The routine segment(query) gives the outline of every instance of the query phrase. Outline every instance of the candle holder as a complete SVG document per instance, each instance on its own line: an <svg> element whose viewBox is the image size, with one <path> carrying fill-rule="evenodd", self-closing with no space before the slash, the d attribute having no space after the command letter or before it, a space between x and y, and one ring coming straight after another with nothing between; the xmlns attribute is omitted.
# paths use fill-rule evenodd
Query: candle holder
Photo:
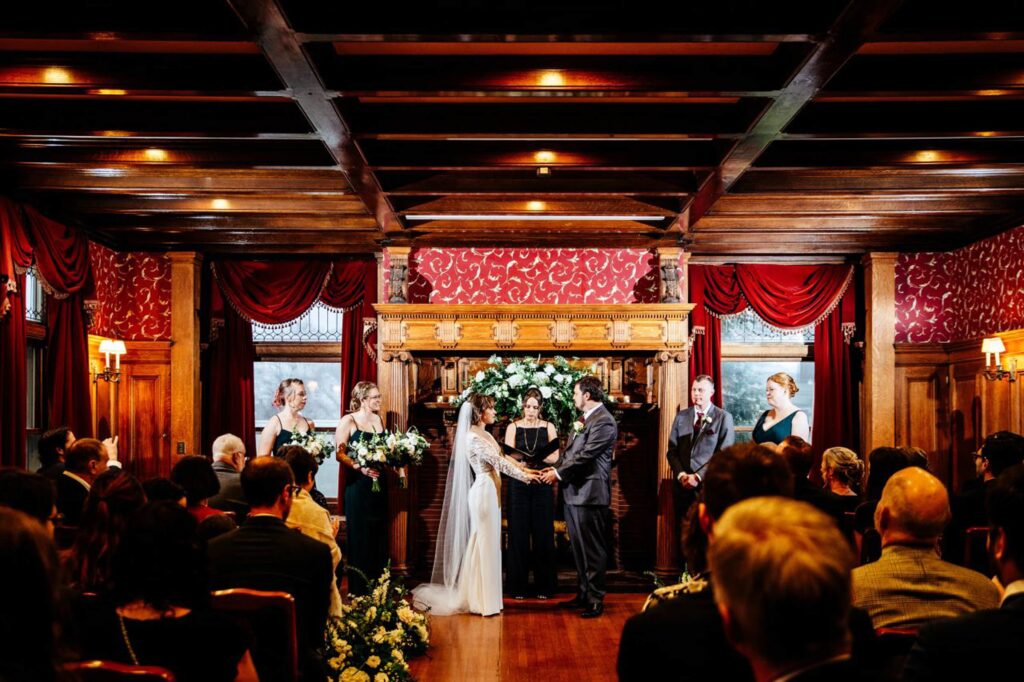
<svg viewBox="0 0 1024 682"><path fill-rule="evenodd" d="M103 370L95 373L93 380L95 384L101 379L109 383L119 383L120 379L120 357L126 353L126 348L123 341L106 339L100 343L99 352L104 354L105 360L105 364ZM110 355L114 355L115 363L114 368L111 367L110 359Z"/></svg>
<svg viewBox="0 0 1024 682"><path fill-rule="evenodd" d="M986 379L992 381L997 381L1005 379L1009 382L1016 382L1016 360L1010 360L1010 369L1004 369L1000 361L1000 355L1005 352L1005 347L1002 341L999 337L991 337L983 339L982 346L982 352L986 357L986 364L983 373Z"/></svg>

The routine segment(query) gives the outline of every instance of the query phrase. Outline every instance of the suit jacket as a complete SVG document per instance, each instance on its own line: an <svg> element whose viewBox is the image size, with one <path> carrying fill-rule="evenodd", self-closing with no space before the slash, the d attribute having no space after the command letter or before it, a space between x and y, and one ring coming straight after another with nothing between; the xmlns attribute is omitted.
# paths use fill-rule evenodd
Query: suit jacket
<svg viewBox="0 0 1024 682"><path fill-rule="evenodd" d="M85 504L89 491L83 484L63 473L55 479L55 485L57 496L57 508L64 518L63 523L70 526L79 526Z"/></svg>
<svg viewBox="0 0 1024 682"><path fill-rule="evenodd" d="M932 620L951 617L998 606L1000 592L986 577L979 573L942 560L932 548L901 545L890 545L883 548L881 559L856 568L852 571L853 604L867 611L871 617L875 628L890 627L918 627Z"/></svg>
<svg viewBox="0 0 1024 682"><path fill-rule="evenodd" d="M933 622L922 628L905 664L903 679L911 681L926 680L985 680L1012 679L1006 674L1019 665L1018 661L1024 637L1024 593L1008 597L999 609L983 610L951 619Z"/></svg>
<svg viewBox="0 0 1024 682"><path fill-rule="evenodd" d="M676 479L682 473L698 473L702 478L708 463L715 453L733 444L735 440L735 429L732 414L714 405L710 405L705 415L711 419L710 424L695 430L696 409L691 406L679 412L675 418L670 435L667 457Z"/></svg>
<svg viewBox="0 0 1024 682"><path fill-rule="evenodd" d="M237 519L240 523L250 510L240 482L240 473L231 465L218 460L211 465L220 483L220 491L208 500L209 507L223 511L232 511L236 513Z"/></svg>
<svg viewBox="0 0 1024 682"><path fill-rule="evenodd" d="M612 456L618 433L616 422L609 411L602 405L595 409L587 419L583 431L573 437L555 468L561 480L565 503L580 506L585 505L608 506L610 502L610 475Z"/></svg>
<svg viewBox="0 0 1024 682"><path fill-rule="evenodd" d="M318 651L322 646L330 599L330 586L333 576L331 554L327 546L287 527L281 519L269 516L249 517L242 527L212 540L208 546L212 589L246 588L290 593L295 600L300 665L307 674L323 678L318 669L320 664Z"/></svg>

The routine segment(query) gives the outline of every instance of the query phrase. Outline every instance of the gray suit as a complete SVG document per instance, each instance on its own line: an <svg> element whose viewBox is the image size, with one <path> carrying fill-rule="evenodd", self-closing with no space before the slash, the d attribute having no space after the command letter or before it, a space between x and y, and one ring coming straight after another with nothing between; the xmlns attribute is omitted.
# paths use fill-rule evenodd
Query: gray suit
<svg viewBox="0 0 1024 682"><path fill-rule="evenodd" d="M703 479L707 465L715 453L734 444L735 432L733 418L730 413L714 405L710 405L705 417L710 417L710 422L701 428L695 428L696 412L694 407L684 409L678 413L674 421L670 436L667 458L676 479L682 473L696 473Z"/></svg>
<svg viewBox="0 0 1024 682"><path fill-rule="evenodd" d="M241 523L248 513L249 507L240 480L240 473L231 465L221 461L213 462L212 467L220 483L220 489L217 494L209 499L208 503L211 508L235 512L237 521Z"/></svg>
<svg viewBox="0 0 1024 682"><path fill-rule="evenodd" d="M590 605L602 603L605 593L605 576L608 560L607 534L609 526L610 480L612 456L618 433L616 421L603 405L596 408L586 421L583 431L573 437L555 468L561 481L565 505L565 518L578 574L578 598Z"/></svg>

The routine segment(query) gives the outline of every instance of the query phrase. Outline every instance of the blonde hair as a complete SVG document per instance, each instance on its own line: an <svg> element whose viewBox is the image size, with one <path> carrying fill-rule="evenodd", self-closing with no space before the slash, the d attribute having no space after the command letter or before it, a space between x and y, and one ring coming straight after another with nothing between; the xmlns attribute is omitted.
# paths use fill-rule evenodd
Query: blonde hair
<svg viewBox="0 0 1024 682"><path fill-rule="evenodd" d="M483 415L486 410L494 406L496 401L492 396L485 395L477 393L472 393L468 399L472 407L472 422L474 425L481 424L483 420Z"/></svg>
<svg viewBox="0 0 1024 682"><path fill-rule="evenodd" d="M297 390L296 386L304 386L304 382L300 379L296 378L287 378L282 380L277 389L273 398L272 405L277 408L284 407L288 398L290 398Z"/></svg>
<svg viewBox="0 0 1024 682"><path fill-rule="evenodd" d="M864 470L864 464L854 451L844 447L833 447L824 451L822 458L825 467L832 472L832 476L841 483L859 490Z"/></svg>
<svg viewBox="0 0 1024 682"><path fill-rule="evenodd" d="M788 391L790 397L794 396L800 391L794 379L788 374L784 372L779 372L768 377L767 381L775 383Z"/></svg>
<svg viewBox="0 0 1024 682"><path fill-rule="evenodd" d="M371 390L379 387L373 382L365 381L361 381L354 386L351 393L350 406L350 411L356 411L360 409L363 403L368 397Z"/></svg>
<svg viewBox="0 0 1024 682"><path fill-rule="evenodd" d="M847 622L851 601L851 570L855 564L852 550L832 519L809 504L781 497L761 497L746 500L729 507L715 525L709 555L715 600L728 610L730 635L736 642L746 645L759 658L777 665L816 660L837 654L847 645L849 636Z"/></svg>

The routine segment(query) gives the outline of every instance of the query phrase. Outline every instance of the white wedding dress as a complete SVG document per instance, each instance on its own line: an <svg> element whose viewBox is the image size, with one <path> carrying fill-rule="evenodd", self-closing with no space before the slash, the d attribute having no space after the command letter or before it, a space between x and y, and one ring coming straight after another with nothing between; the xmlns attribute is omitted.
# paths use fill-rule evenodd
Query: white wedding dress
<svg viewBox="0 0 1024 682"><path fill-rule="evenodd" d="M461 411L453 456L449 469L445 499L438 536L432 583L419 586L412 591L418 606L429 608L432 615L446 615L465 612L476 613L486 616L499 613L502 609L502 592L500 482L501 472L528 483L529 478L521 469L504 458L491 441L468 430L468 401Z"/></svg>

